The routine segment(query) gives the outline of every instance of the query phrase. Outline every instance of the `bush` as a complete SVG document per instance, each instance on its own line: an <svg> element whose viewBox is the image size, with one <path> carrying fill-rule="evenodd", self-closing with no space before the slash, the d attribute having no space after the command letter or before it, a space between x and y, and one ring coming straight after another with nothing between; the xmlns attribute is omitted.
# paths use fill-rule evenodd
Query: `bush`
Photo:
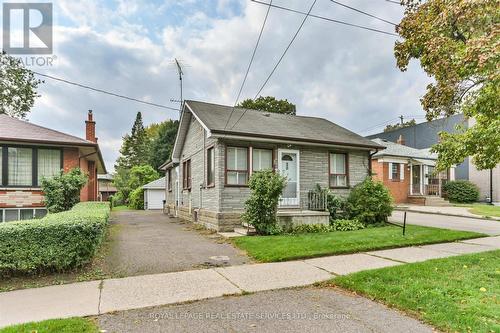
<svg viewBox="0 0 500 333"><path fill-rule="evenodd" d="M453 202L462 203L470 203L478 201L479 197L479 190L477 186L469 181L465 180L457 180L455 181L450 181L443 185L443 189L446 194L448 199Z"/></svg>
<svg viewBox="0 0 500 333"><path fill-rule="evenodd" d="M41 219L4 223L0 224L0 276L7 276L17 274L37 273L45 271L63 271L81 266L90 262L100 245L105 235L109 212L109 204L105 202L90 202L76 204L72 210L66 212L50 214Z"/></svg>
<svg viewBox="0 0 500 333"><path fill-rule="evenodd" d="M331 226L332 230L335 231L353 231L363 229L365 228L365 225L359 221L355 219L351 220L345 219L337 219L339 220L334 220Z"/></svg>
<svg viewBox="0 0 500 333"><path fill-rule="evenodd" d="M245 203L246 210L242 217L244 221L253 226L259 234L277 234L281 232L281 228L277 224L276 214L280 196L286 184L286 178L270 170L256 172L252 175L249 181L249 187L252 193Z"/></svg>
<svg viewBox="0 0 500 333"><path fill-rule="evenodd" d="M330 225L318 224L302 224L298 225L293 225L289 231L287 233L293 234L310 233L318 233L329 232L334 231L332 227Z"/></svg>
<svg viewBox="0 0 500 333"><path fill-rule="evenodd" d="M45 196L45 204L49 212L56 213L69 210L80 201L80 192L81 190L87 182L87 177L79 168L75 168L66 173L61 172L52 178L43 178L41 181L41 186Z"/></svg>
<svg viewBox="0 0 500 333"><path fill-rule="evenodd" d="M131 192L129 196L129 207L138 210L144 210L144 188L140 187Z"/></svg>
<svg viewBox="0 0 500 333"><path fill-rule="evenodd" d="M367 177L363 182L355 186L350 193L347 202L347 211L350 219L356 219L360 222L366 225L373 224L377 224L382 222L386 222L388 218L391 214L393 209L392 204L392 198L388 189L384 186L382 182L372 180L371 177Z"/></svg>

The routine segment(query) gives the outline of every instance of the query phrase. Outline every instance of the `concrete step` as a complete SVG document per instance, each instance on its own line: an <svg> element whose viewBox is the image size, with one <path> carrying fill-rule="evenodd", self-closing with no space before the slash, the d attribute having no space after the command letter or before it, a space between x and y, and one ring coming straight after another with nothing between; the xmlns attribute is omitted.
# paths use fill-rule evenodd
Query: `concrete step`
<svg viewBox="0 0 500 333"><path fill-rule="evenodd" d="M235 228L234 227L234 232L243 235L251 235L256 234L256 232L254 228L250 228L250 229L243 227L237 228L239 227Z"/></svg>

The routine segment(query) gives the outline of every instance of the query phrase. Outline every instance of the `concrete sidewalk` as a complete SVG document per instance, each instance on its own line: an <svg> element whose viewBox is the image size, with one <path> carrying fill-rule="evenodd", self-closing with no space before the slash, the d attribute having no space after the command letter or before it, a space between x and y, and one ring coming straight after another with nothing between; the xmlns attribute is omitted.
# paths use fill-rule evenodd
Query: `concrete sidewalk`
<svg viewBox="0 0 500 333"><path fill-rule="evenodd" d="M441 215L450 216L471 218L475 219L490 220L500 220L500 217L494 217L494 216L487 218L483 216L471 213L469 210L471 209L470 207L450 206L426 206L406 204L400 204L394 209L401 211L407 211L420 213Z"/></svg>
<svg viewBox="0 0 500 333"><path fill-rule="evenodd" d="M500 249L500 236L481 238L459 242L369 252L285 262L256 264L139 276L29 289L0 293L0 327L16 324L47 319L80 316L99 315L103 313L199 300L243 293L309 285L318 282L327 280L336 275L342 275L364 270L397 265L431 259Z"/></svg>

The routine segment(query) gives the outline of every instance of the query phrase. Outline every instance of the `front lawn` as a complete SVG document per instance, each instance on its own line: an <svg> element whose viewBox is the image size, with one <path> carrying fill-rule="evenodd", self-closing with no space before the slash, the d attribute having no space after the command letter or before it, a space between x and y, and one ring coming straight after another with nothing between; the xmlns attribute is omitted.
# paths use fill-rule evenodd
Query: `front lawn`
<svg viewBox="0 0 500 333"><path fill-rule="evenodd" d="M49 320L38 322L16 325L0 329L0 333L34 333L32 332L41 333L95 333L100 332L94 322L81 318L70 318L68 319L61 319Z"/></svg>
<svg viewBox="0 0 500 333"><path fill-rule="evenodd" d="M262 262L271 262L323 256L358 252L371 250L401 247L416 245L438 243L486 236L478 233L443 229L411 225L406 225L406 236L402 236L402 229L396 226L388 226L343 232L314 233L294 235L264 236L247 236L234 239L234 243L240 248L247 251L248 255Z"/></svg>
<svg viewBox="0 0 500 333"><path fill-rule="evenodd" d="M462 207L469 208L468 210L470 213L478 215L484 217L500 217L500 206L491 205L483 203L464 204L454 203L453 205L457 207Z"/></svg>
<svg viewBox="0 0 500 333"><path fill-rule="evenodd" d="M500 250L496 251L431 260L423 262L361 272L335 278L332 284L352 290L415 315L443 331L456 332L500 332Z"/></svg>

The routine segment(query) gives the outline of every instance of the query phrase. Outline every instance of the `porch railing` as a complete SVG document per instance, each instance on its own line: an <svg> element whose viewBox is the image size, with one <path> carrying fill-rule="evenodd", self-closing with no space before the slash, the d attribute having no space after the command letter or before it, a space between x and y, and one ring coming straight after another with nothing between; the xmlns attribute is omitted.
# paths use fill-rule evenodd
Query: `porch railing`
<svg viewBox="0 0 500 333"><path fill-rule="evenodd" d="M417 195L436 196L440 196L441 192L440 191L440 185L438 184L427 184L422 186L422 193L421 190L420 184L413 184L410 190L410 195Z"/></svg>
<svg viewBox="0 0 500 333"><path fill-rule="evenodd" d="M317 211L327 211L328 206L327 203L327 193L323 191L320 192L316 191L309 191L307 195L307 208L308 210Z"/></svg>

